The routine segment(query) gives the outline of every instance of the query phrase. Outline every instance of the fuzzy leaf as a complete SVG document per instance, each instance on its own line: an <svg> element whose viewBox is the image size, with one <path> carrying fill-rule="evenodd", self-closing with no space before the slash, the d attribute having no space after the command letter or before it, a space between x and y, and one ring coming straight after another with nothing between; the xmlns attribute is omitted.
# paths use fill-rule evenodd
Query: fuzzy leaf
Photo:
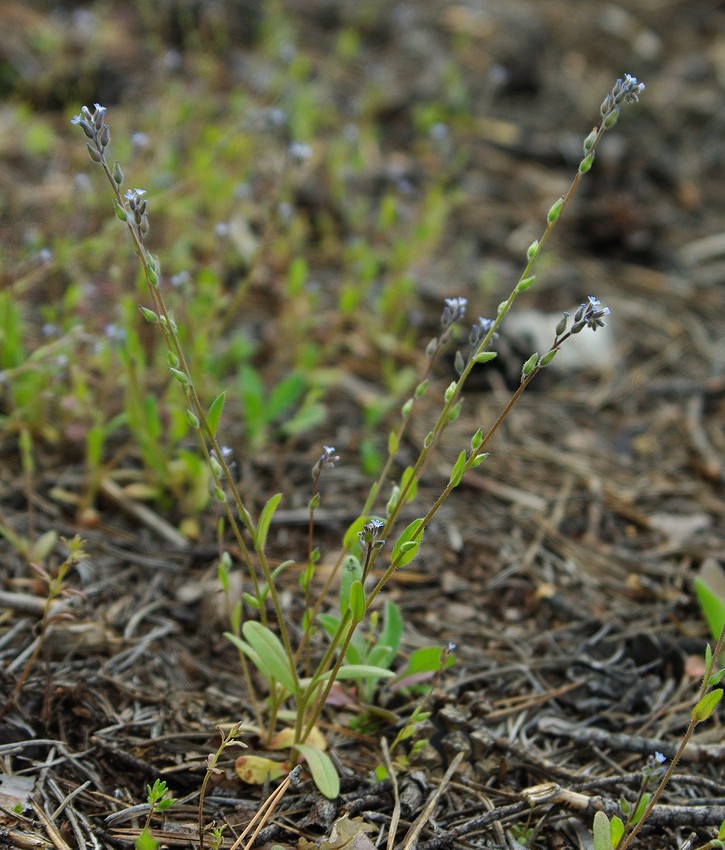
<svg viewBox="0 0 725 850"><path fill-rule="evenodd" d="M357 624L361 622L365 615L365 595L363 586L360 580L356 580L352 582L350 589L349 604L353 622Z"/></svg>
<svg viewBox="0 0 725 850"><path fill-rule="evenodd" d="M263 552L264 550L269 529L274 513L282 497L282 493L278 493L270 498L263 508L258 521L255 537L255 547L258 552Z"/></svg>
<svg viewBox="0 0 725 850"><path fill-rule="evenodd" d="M340 787L339 777L329 756L315 747L305 744L297 744L295 748L304 756L315 784L320 792L329 799L335 799L339 795Z"/></svg>
<svg viewBox="0 0 725 850"><path fill-rule="evenodd" d="M593 836L594 850L612 850L611 837L611 832L609 819L603 811L597 811L594 816L593 825Z"/></svg>
<svg viewBox="0 0 725 850"><path fill-rule="evenodd" d="M242 632L247 641L269 673L287 692L293 694L297 694L297 684L282 642L270 629L255 621L246 621L242 628Z"/></svg>
<svg viewBox="0 0 725 850"><path fill-rule="evenodd" d="M692 711L692 719L697 723L703 722L704 720L708 719L721 700L723 694L723 690L719 688L709 692L702 697L695 706Z"/></svg>
<svg viewBox="0 0 725 850"><path fill-rule="evenodd" d="M343 562L341 573L340 598L340 613L343 618L345 616L349 608L351 587L354 581L361 581L362 577L362 567L358 558L352 555L348 555Z"/></svg>
<svg viewBox="0 0 725 850"><path fill-rule="evenodd" d="M391 561L395 564L397 568L407 565L413 560L421 542L422 535L419 535L414 542L417 544L411 548L402 549L403 544L409 542L421 526L424 519L420 518L411 522L401 534L398 538L393 547L391 557Z"/></svg>

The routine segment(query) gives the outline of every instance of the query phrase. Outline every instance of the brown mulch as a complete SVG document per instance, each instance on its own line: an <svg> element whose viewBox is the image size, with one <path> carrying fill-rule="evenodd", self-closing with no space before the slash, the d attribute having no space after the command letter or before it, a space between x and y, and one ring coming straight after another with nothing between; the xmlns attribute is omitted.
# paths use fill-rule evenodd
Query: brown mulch
<svg viewBox="0 0 725 850"><path fill-rule="evenodd" d="M440 256L421 272L420 349L434 331L442 297L465 294L474 309L490 313L520 271L519 259L577 165L579 145L614 77L630 70L649 84L641 104L624 115L552 241L553 258L522 310L558 314L593 293L613 309L603 358L577 370L543 373L497 435L488 461L467 477L433 522L418 560L395 576L388 591L406 616L406 651L430 643L456 643L456 664L437 683L420 737L429 741L395 783L370 778L382 759L380 738L394 739L396 726L349 732L349 716L329 710L323 726L342 778L342 795L333 803L320 797L307 777L288 791L258 840L262 847L325 838L343 813L374 827L368 838L382 847L394 817L397 837L388 846L408 849L514 847L511 827L525 828L530 846L588 848L594 810L617 814L620 796L635 799L644 762L657 750L670 759L688 723L707 634L693 594L692 580L705 563L725 565L725 431L725 339L722 93L724 13L716 3L646 2L639 8L562 0L506 5L506 12L428 0L379 10L363 30L364 60L385 69L387 130L379 178L416 159L406 136L411 106L433 96L436 74L411 74L428 50L444 66L455 43L476 119L456 141L463 153L457 183L462 192ZM182 549L172 545L166 519L104 493L98 527L80 529L50 491L79 483L83 471L73 460L47 456L29 494L35 533L83 534L89 555L72 579L79 592L53 626L41 656L0 727L0 847L131 847L144 819L144 786L161 777L179 801L153 829L165 847L198 846L197 810L207 757L219 744L218 727L253 720L234 649L222 638L226 619L216 580L217 549L212 532ZM699 732L639 840L654 848L707 842L725 816L723 710ZM356 392L376 386L376 353L346 363L354 379L338 388L328 420L340 426L279 459L239 459L256 502L288 484L306 488L317 445L357 440ZM37 639L43 591L6 541L0 541L0 697L10 696ZM524 328L499 340L515 365L476 380L421 488L419 504L429 504L448 480L451 460L481 424L490 424L509 397L520 363L532 349ZM330 558L365 495L365 477L344 462L325 477L318 532L323 555ZM228 825L223 846L228 848L269 792L243 785L234 777L232 749L205 797L204 821ZM286 3L307 43L324 47L355 14L350 2ZM4 523L26 535L31 512L13 441L3 444L0 495ZM305 557L305 529L295 504L273 525L269 546L274 558ZM418 449L453 369L440 363L421 418L403 448L404 459ZM281 595L293 623L299 606L292 576ZM510 75L498 94L484 82L501 67ZM329 203L311 176L304 203ZM403 720L412 708L388 696L387 707ZM352 73L336 81L353 91L360 82Z"/></svg>

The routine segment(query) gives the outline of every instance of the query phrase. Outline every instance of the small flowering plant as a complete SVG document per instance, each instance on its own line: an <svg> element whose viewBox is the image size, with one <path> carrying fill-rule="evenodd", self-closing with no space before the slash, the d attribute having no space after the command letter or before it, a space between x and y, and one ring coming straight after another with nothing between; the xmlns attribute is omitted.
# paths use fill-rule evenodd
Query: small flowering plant
<svg viewBox="0 0 725 850"><path fill-rule="evenodd" d="M466 317L466 298L445 298L438 335L427 344L424 369L410 398L402 406L399 426L388 435L388 455L378 479L373 483L359 516L345 532L339 557L319 590L314 591L320 553L315 544L314 517L321 500L320 486L323 473L341 460L334 447L326 445L312 469L306 562L301 568L291 559L272 569L267 554L267 536L282 494L274 494L255 518L242 498L218 434L226 398L222 392L207 407L197 389L175 323L164 299L160 263L145 245L149 227L149 204L144 189L121 190L125 179L120 164L106 159L111 136L104 106L84 107L72 121L83 130L90 158L102 168L113 191L116 217L125 225L147 283L149 303L140 307L143 317L158 328L166 342L169 376L178 383L185 401L187 422L196 435L209 469L213 495L221 507L249 580L250 591L237 600L229 599L231 626L227 636L239 651L241 667L262 743L270 749L287 749L287 761L271 760L256 768L258 777L281 776L303 759L320 791L331 798L339 792L339 780L317 723L337 681L353 681L361 698L372 698L378 682L394 678L392 667L402 635L402 618L393 605L385 608L380 632L375 629L376 599L395 571L413 562L429 523L469 470L486 461L488 444L527 386L551 362L568 338L587 329L598 330L611 311L591 295L575 312L570 326L567 312L557 326L548 352L532 354L523 365L520 384L489 430L478 429L453 463L446 486L428 509L400 530L402 508L416 499L419 481L447 426L458 418L463 404L462 390L473 369L497 357L490 347L514 301L536 283L534 268L546 242L583 176L591 169L601 137L615 125L623 105L637 101L645 86L628 74L616 84L601 104L601 123L584 139L583 157L567 192L550 207L541 237L529 246L520 278L491 318L478 317L471 326L466 349L455 352L455 378L444 391L438 415L423 441L417 457L387 492L391 470L420 399L429 391L432 367ZM276 580L282 571L297 569L305 610L299 628L292 629L277 592ZM404 682L439 671L452 662L451 651L434 648L435 656L403 670ZM341 588L336 612L323 611L334 577L339 577ZM230 596L231 557L225 552L218 567L221 583ZM302 162L312 152L307 147L290 149L289 157ZM318 623L328 638L325 646L319 641ZM260 677L265 701L258 697Z"/></svg>

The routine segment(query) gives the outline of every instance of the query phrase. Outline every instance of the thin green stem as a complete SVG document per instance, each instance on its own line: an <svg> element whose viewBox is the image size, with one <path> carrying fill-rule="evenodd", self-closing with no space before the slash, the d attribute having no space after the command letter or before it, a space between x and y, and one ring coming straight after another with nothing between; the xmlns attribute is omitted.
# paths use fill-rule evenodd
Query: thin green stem
<svg viewBox="0 0 725 850"><path fill-rule="evenodd" d="M624 841L618 846L616 850L627 850L656 805L675 770L699 721L692 716L678 748L656 790L653 794L642 816ZM710 662L706 668L697 698L696 705L710 688L710 679L712 675L714 666L725 644L725 625L710 657Z"/></svg>

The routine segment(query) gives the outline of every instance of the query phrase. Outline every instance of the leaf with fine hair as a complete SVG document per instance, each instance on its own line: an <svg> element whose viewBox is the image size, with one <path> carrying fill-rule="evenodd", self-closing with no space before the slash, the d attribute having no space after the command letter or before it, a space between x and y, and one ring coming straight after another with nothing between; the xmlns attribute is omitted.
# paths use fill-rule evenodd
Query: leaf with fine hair
<svg viewBox="0 0 725 850"><path fill-rule="evenodd" d="M255 537L255 547L258 552L263 552L266 545L266 541L270 525L275 511L282 497L282 493L278 493L270 498L263 508L258 521Z"/></svg>
<svg viewBox="0 0 725 850"><path fill-rule="evenodd" d="M391 561L398 568L409 564L414 558L420 545L422 535L418 535L415 540L411 540L417 533L423 522L423 518L419 518L410 523L399 536L393 547L391 555ZM409 543L414 544L410 546L405 546Z"/></svg>
<svg viewBox="0 0 725 850"><path fill-rule="evenodd" d="M611 832L609 819L603 811L597 811L594 816L593 825L593 838L594 850L612 850L611 837Z"/></svg>
<svg viewBox="0 0 725 850"><path fill-rule="evenodd" d="M315 784L320 792L329 799L334 799L339 795L340 787L339 777L329 756L320 750L307 744L296 744L295 748L304 756Z"/></svg>
<svg viewBox="0 0 725 850"><path fill-rule="evenodd" d="M246 621L242 628L242 632L247 642L255 652L272 677L289 693L297 696L298 689L296 679L292 671L290 661L280 640L269 628L255 621Z"/></svg>

